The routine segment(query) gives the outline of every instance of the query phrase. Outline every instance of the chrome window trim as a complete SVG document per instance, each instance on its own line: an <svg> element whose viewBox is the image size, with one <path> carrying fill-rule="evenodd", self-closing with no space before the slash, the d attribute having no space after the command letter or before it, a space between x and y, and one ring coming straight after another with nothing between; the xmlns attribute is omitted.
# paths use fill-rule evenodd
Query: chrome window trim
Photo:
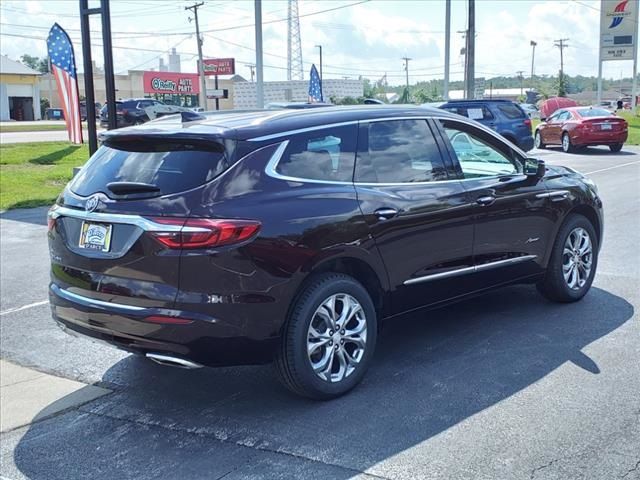
<svg viewBox="0 0 640 480"><path fill-rule="evenodd" d="M152 232L205 232L209 229L196 227L184 227L180 225L161 224L139 215L120 214L96 212L88 212L83 210L73 209L66 207L55 205L51 209L48 214L50 218L55 219L61 217L70 217L80 219L86 221L91 221L99 223L124 224L133 225L145 231Z"/></svg>
<svg viewBox="0 0 640 480"><path fill-rule="evenodd" d="M537 258L537 255L527 255L518 257L472 266L474 267L465 267L458 269L409 279L404 281L403 285L411 285L439 279L448 278L471 273L479 272L505 266L519 263Z"/></svg>
<svg viewBox="0 0 640 480"><path fill-rule="evenodd" d="M300 177L295 177L283 175L277 172L277 166L289 142L289 138L282 141L270 159L265 169L265 173L270 177L286 181L301 183L309 183L333 185L348 185L369 187L382 186L403 186L440 184L445 183L471 181L480 179L485 180L498 179L502 177L514 175L498 175L474 178L451 179L435 181L415 182L394 182L390 183L333 181L329 180L311 179ZM467 120L463 116L459 119L442 116L397 116L395 117L377 118L319 125L296 130L292 130L250 139L247 141L264 141L322 129L364 123L398 120L444 120L462 123L482 130L490 134L498 140L504 143L509 142L492 130ZM510 145L523 159L528 157L516 145ZM517 175L525 175L521 171Z"/></svg>

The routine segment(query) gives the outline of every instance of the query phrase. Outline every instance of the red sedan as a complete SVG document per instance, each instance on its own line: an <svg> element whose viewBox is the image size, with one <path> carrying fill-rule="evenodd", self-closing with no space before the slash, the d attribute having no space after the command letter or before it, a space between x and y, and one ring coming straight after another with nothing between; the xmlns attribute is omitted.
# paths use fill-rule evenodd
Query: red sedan
<svg viewBox="0 0 640 480"><path fill-rule="evenodd" d="M548 145L561 145L564 152L569 152L579 148L598 145L608 145L612 152L619 152L627 139L628 131L628 125L625 120L602 108L596 107L571 107L558 110L537 127L534 139L536 148L544 148Z"/></svg>

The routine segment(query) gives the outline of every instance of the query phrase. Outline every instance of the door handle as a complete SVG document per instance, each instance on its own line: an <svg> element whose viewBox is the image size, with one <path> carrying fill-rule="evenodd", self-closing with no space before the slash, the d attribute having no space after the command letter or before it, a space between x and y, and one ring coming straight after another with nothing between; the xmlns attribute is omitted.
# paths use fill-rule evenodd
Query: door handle
<svg viewBox="0 0 640 480"><path fill-rule="evenodd" d="M476 201L479 205L484 206L488 206L494 203L496 199L494 196L483 196L478 198L477 199Z"/></svg>
<svg viewBox="0 0 640 480"><path fill-rule="evenodd" d="M379 220L386 220L392 218L398 214L398 210L393 208L380 208L376 210L375 210L374 214L378 217Z"/></svg>

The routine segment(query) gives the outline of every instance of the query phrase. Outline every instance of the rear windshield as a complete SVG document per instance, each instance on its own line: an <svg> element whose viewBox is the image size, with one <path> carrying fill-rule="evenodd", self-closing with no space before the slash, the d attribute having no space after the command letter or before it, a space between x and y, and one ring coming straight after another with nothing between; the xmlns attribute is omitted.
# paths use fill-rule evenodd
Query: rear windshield
<svg viewBox="0 0 640 480"><path fill-rule="evenodd" d="M599 108L586 108L582 109L579 109L578 112L581 117L595 117L608 116L612 116L612 113L605 109Z"/></svg>
<svg viewBox="0 0 640 480"><path fill-rule="evenodd" d="M509 119L517 119L524 118L526 115L517 105L509 103L500 103L496 105L500 111Z"/></svg>
<svg viewBox="0 0 640 480"><path fill-rule="evenodd" d="M225 171L230 165L224 146L216 143L198 144L184 143L138 142L134 144L104 145L100 147L69 186L72 191L81 196L88 196L98 192L117 198L106 186L112 182L130 182L154 185L160 190L152 196L165 195L185 191L206 183Z"/></svg>

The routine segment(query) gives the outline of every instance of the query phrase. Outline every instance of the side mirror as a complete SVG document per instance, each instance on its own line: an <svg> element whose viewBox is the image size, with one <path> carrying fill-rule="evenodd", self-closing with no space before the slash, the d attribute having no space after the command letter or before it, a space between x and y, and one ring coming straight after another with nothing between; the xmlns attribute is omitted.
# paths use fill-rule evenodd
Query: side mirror
<svg viewBox="0 0 640 480"><path fill-rule="evenodd" d="M527 158L525 161L524 170L524 174L528 177L539 179L545 176L546 170L546 166L544 161L532 158Z"/></svg>
<svg viewBox="0 0 640 480"><path fill-rule="evenodd" d="M543 118L542 116L540 119L541 122L546 122L547 120L547 118L545 117Z"/></svg>

